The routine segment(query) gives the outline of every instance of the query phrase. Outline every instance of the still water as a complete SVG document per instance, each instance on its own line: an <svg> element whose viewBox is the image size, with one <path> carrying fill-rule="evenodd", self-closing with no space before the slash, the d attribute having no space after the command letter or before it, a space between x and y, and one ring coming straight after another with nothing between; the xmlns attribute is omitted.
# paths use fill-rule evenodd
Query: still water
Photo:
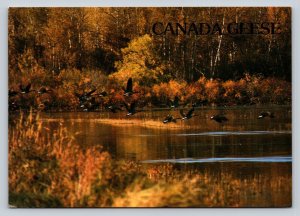
<svg viewBox="0 0 300 216"><path fill-rule="evenodd" d="M179 117L179 113L177 110L171 111L164 111L142 112L130 117L126 117L124 112L116 113L85 112L75 113L44 113L41 117L49 126L51 130L55 130L59 125L64 125L72 134L76 134L75 138L83 147L93 145L101 145L116 159L129 159L139 161L146 163L167 162L172 163L202 163L225 162L264 162L268 163L277 162L291 162L291 111L290 107L263 107L259 108L247 107L242 108L212 109L196 109L195 113L197 116L185 121L179 120L175 123L163 124L162 121L167 114L171 113L174 117ZM224 113L229 120L222 124L216 122L210 119L210 116L219 113ZM269 110L275 113L275 118L256 119L260 112L265 110ZM102 122L101 119L112 120L119 120L118 124L110 124L109 121ZM147 120L157 121L157 125L151 126L147 125ZM139 120L138 124L126 124L131 121L134 121ZM171 128L175 125L177 128Z"/></svg>
<svg viewBox="0 0 300 216"><path fill-rule="evenodd" d="M255 184L257 192L245 192L241 206L248 207L286 207L291 206L292 146L291 107L236 107L223 109L203 108L194 110L197 116L185 121L179 120L175 123L163 124L162 121L166 115L170 113L175 117L180 117L178 110L150 111L141 112L127 118L125 112L115 113L100 112L60 113L42 113L41 118L50 130L56 130L62 125L68 128L68 130L83 147L98 145L109 151L115 160L129 159L134 160L146 165L168 163L185 172L195 170L203 174L213 176L218 182L222 182L223 176L229 175L236 179ZM222 124L216 122L210 119L211 115L222 113L230 120ZM269 111L274 112L275 118L256 119L261 111Z"/></svg>

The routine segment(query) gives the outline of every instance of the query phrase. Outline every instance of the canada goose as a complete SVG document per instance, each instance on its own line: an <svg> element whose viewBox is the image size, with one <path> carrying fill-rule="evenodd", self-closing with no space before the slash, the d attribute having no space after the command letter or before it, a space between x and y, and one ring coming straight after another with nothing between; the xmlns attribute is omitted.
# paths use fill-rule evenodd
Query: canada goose
<svg viewBox="0 0 300 216"><path fill-rule="evenodd" d="M227 119L224 115L220 114L215 115L211 116L211 118L209 119L216 121L216 122L221 123L228 121L228 117Z"/></svg>
<svg viewBox="0 0 300 216"><path fill-rule="evenodd" d="M19 86L20 89L22 94L26 94L31 92L36 90L30 90L31 86L30 82L25 88L21 83Z"/></svg>
<svg viewBox="0 0 300 216"><path fill-rule="evenodd" d="M179 105L179 100L180 100L178 96L175 96L174 100L173 101L169 99L168 100L167 105L172 109L173 108L177 108Z"/></svg>
<svg viewBox="0 0 300 216"><path fill-rule="evenodd" d="M50 89L46 89L45 87L41 87L38 91L38 94L43 94L52 92L52 90Z"/></svg>
<svg viewBox="0 0 300 216"><path fill-rule="evenodd" d="M75 94L78 98L80 102L81 105L87 101L91 99L91 95L97 90L95 89L92 90L88 92L85 92L81 94L75 92Z"/></svg>
<svg viewBox="0 0 300 216"><path fill-rule="evenodd" d="M129 78L127 82L126 90L125 88L123 88L124 92L124 96L130 96L135 93L137 92L133 92L133 89L132 78Z"/></svg>
<svg viewBox="0 0 300 216"><path fill-rule="evenodd" d="M199 116L197 115L193 115L194 109L194 107L193 107L188 111L189 112L185 114L181 108L180 113L182 117L182 120L186 120L192 118L194 116Z"/></svg>
<svg viewBox="0 0 300 216"><path fill-rule="evenodd" d="M275 118L274 113L267 111L263 111L265 112L261 112L258 117L258 119L265 118L265 117L274 118L274 116Z"/></svg>
<svg viewBox="0 0 300 216"><path fill-rule="evenodd" d="M124 102L125 107L127 111L128 111L127 116L129 116L133 115L138 112L142 112L140 111L138 111L134 108L136 108L136 102L132 102L129 106L128 104Z"/></svg>
<svg viewBox="0 0 300 216"><path fill-rule="evenodd" d="M19 92L13 90L9 90L9 97L13 97L17 95Z"/></svg>
<svg viewBox="0 0 300 216"><path fill-rule="evenodd" d="M79 107L84 108L83 111L93 111L98 109L100 105L100 103L96 101L96 99L97 98L93 97L91 99L80 105L82 106Z"/></svg>
<svg viewBox="0 0 300 216"><path fill-rule="evenodd" d="M109 104L111 105L107 105L106 108L108 109L113 113L117 113L117 110L122 111L122 109L120 107L113 104Z"/></svg>
<svg viewBox="0 0 300 216"><path fill-rule="evenodd" d="M171 115L169 113L163 121L164 124L171 122L177 123L176 122L176 120L181 118L175 118Z"/></svg>
<svg viewBox="0 0 300 216"><path fill-rule="evenodd" d="M20 107L17 103L16 101L9 101L9 104L8 108L9 106L9 111L15 111L19 109L20 109Z"/></svg>
<svg viewBox="0 0 300 216"><path fill-rule="evenodd" d="M105 91L102 91L99 95L100 97L104 97L108 95L109 94Z"/></svg>

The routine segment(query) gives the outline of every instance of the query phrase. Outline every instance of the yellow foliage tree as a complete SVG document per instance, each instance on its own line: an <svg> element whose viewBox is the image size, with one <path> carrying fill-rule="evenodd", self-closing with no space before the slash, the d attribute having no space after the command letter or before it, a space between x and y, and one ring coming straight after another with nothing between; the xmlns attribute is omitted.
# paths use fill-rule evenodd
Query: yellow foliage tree
<svg viewBox="0 0 300 216"><path fill-rule="evenodd" d="M128 47L121 50L123 58L122 60L116 63L117 72L111 75L111 78L116 79L120 83L124 83L130 77L131 77L140 84L143 85L149 86L156 82L160 75L164 75L163 74L166 68L164 64L160 60L156 52L152 38L148 34L134 39L130 42Z"/></svg>

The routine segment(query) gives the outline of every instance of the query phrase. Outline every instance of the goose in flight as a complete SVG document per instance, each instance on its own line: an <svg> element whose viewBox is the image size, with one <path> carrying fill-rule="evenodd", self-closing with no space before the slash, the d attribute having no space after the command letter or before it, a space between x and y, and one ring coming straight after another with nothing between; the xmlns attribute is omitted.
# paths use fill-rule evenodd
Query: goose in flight
<svg viewBox="0 0 300 216"><path fill-rule="evenodd" d="M9 97L13 97L17 95L19 92L13 90L9 90Z"/></svg>
<svg viewBox="0 0 300 216"><path fill-rule="evenodd" d="M272 118L276 117L274 115L274 113L267 111L263 111L265 112L261 112L258 117L258 119L261 119L267 117Z"/></svg>
<svg viewBox="0 0 300 216"><path fill-rule="evenodd" d="M85 92L81 94L75 92L75 94L78 98L80 102L80 104L82 104L91 99L92 94L97 90L95 89L92 90L87 92Z"/></svg>
<svg viewBox="0 0 300 216"><path fill-rule="evenodd" d="M113 104L110 104L106 106L106 109L110 110L112 113L117 113L118 110L121 111L123 110L118 106Z"/></svg>
<svg viewBox="0 0 300 216"><path fill-rule="evenodd" d="M194 109L194 107L193 107L185 114L181 108L180 113L182 117L182 120L186 120L191 118L195 116L196 116L198 115L193 115Z"/></svg>
<svg viewBox="0 0 300 216"><path fill-rule="evenodd" d="M210 116L212 117L210 119L215 121L219 123L222 123L228 121L228 118L225 116L221 114L217 114L217 115Z"/></svg>
<svg viewBox="0 0 300 216"><path fill-rule="evenodd" d="M124 102L125 107L127 111L128 111L127 116L129 116L133 115L138 112L142 112L141 111L137 111L136 108L136 102L132 102L132 103L128 105L128 104Z"/></svg>
<svg viewBox="0 0 300 216"><path fill-rule="evenodd" d="M126 90L125 88L123 88L124 92L124 96L130 96L135 93L137 93L133 91L133 87L132 78L129 78L127 82Z"/></svg>
<svg viewBox="0 0 300 216"><path fill-rule="evenodd" d="M43 94L52 92L52 90L50 89L46 89L45 87L41 87L38 91L38 94Z"/></svg>
<svg viewBox="0 0 300 216"><path fill-rule="evenodd" d="M172 122L176 123L176 120L181 118L175 118L171 115L169 113L163 121L164 124Z"/></svg>
<svg viewBox="0 0 300 216"><path fill-rule="evenodd" d="M26 94L31 92L35 90L30 90L31 86L30 82L28 85L24 87L21 83L19 86L20 90L22 94Z"/></svg>
<svg viewBox="0 0 300 216"><path fill-rule="evenodd" d="M100 97L104 97L108 95L109 94L105 91L102 91L99 95Z"/></svg>
<svg viewBox="0 0 300 216"><path fill-rule="evenodd" d="M180 100L178 96L175 96L174 100L173 101L169 99L168 100L167 105L171 108L169 109L176 108L179 106L179 100Z"/></svg>

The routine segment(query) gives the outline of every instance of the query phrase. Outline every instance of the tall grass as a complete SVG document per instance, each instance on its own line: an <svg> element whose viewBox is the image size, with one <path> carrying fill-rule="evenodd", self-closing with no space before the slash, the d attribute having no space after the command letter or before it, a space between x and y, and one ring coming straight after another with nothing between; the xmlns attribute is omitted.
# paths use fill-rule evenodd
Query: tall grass
<svg viewBox="0 0 300 216"><path fill-rule="evenodd" d="M80 145L75 144L73 137L69 136L65 128L60 127L52 134L47 134L47 128L43 127L38 115L34 118L32 113L25 119L23 113L14 127L9 129L9 186L11 198L17 200L21 206L47 206L51 207L58 206L67 206L71 207L80 206L85 206L86 197L91 196L93 184L105 184L110 175L110 171L109 167L111 162L109 154L94 147L84 150L80 149ZM19 200L17 195L25 196L24 200Z"/></svg>
<svg viewBox="0 0 300 216"><path fill-rule="evenodd" d="M82 148L68 132L64 127L60 126L50 135L49 130L40 120L39 115L23 114L10 124L9 133L9 203L14 206L21 207L248 207L252 206L263 207L275 206L280 207L291 205L291 176L287 173L283 174L277 178L269 179L263 175L243 180L227 173L221 173L217 179L207 173L201 173L196 170L189 172L183 172L168 164L162 165L143 165L130 161L114 161L108 153L97 147L90 147Z"/></svg>

